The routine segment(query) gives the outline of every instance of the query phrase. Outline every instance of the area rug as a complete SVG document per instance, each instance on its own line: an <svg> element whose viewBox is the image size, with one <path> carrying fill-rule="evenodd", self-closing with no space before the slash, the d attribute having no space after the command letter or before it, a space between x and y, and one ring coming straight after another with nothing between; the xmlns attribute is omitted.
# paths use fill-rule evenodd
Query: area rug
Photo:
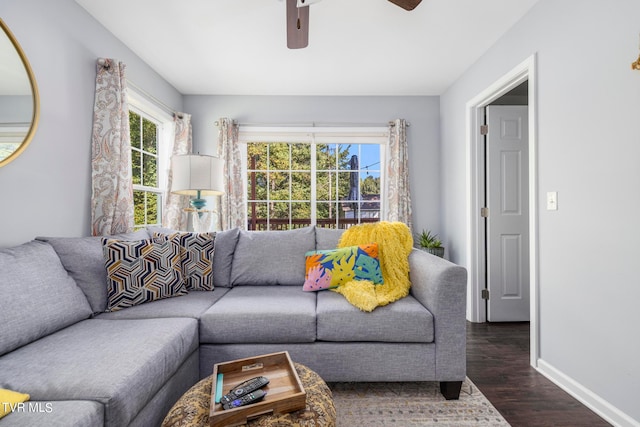
<svg viewBox="0 0 640 427"><path fill-rule="evenodd" d="M337 427L382 426L408 427L415 426L465 427L470 426L510 426L507 422L472 382L467 378L463 384L459 400L446 401L439 391L439 382L363 383L328 383L333 394L337 415Z"/></svg>

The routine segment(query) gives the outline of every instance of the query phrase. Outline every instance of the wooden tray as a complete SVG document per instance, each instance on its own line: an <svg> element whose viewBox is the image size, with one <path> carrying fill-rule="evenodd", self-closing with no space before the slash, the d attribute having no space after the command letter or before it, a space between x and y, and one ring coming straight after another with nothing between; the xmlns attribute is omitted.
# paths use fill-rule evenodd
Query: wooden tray
<svg viewBox="0 0 640 427"><path fill-rule="evenodd" d="M232 426L244 424L249 420L263 415L286 413L306 408L306 393L288 353L285 351L216 364L214 365L212 391L209 420L211 427ZM258 376L265 376L271 381L264 389L267 393L264 399L256 403L227 410L223 409L220 403L215 404L215 393L217 385L217 378L219 373L223 373L223 395L227 393L237 385L251 378Z"/></svg>

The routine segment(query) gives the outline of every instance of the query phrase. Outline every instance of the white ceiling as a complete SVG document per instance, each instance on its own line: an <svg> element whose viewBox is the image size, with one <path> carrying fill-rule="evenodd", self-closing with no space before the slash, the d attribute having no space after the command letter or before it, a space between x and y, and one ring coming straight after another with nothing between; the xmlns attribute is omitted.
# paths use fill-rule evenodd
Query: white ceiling
<svg viewBox="0 0 640 427"><path fill-rule="evenodd" d="M425 0L409 13L386 0L324 0L310 6L309 47L290 51L286 46L286 2L277 0L75 0L86 10L183 94L220 95L439 95L535 4L538 0Z"/></svg>

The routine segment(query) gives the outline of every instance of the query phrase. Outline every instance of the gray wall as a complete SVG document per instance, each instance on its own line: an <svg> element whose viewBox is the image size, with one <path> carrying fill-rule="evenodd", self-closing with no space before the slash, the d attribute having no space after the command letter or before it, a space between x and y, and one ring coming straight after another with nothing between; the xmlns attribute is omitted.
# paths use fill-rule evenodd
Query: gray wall
<svg viewBox="0 0 640 427"><path fill-rule="evenodd" d="M302 96L184 96L185 111L192 114L194 149L204 154L216 154L218 129L213 123L221 117L230 117L241 123L284 123L291 124L317 122L322 123L364 123L383 124L395 118L403 118L412 123L407 132L409 148L410 185L412 189L412 199L414 219L414 231L429 228L439 233L440 219L438 202L440 197L439 132L439 97L362 97Z"/></svg>
<svg viewBox="0 0 640 427"><path fill-rule="evenodd" d="M119 59L127 63L127 78L173 108L182 109L182 96L72 0L1 0L0 15L20 43L33 69L40 92L41 118L34 140L18 158L0 169L0 248L28 241L38 235L82 236L90 234L91 158L91 135L96 68L95 64L97 57L110 57Z"/></svg>
<svg viewBox="0 0 640 427"><path fill-rule="evenodd" d="M640 72L631 70L630 64L638 57L640 3L636 0L542 0L455 83L441 98L442 162L443 166L442 215L445 233L451 244L461 249L454 254L454 260L464 265L468 264L466 214L469 210L466 197L465 103L532 54L538 53L538 138L540 329L541 365L557 380L590 398L621 417L629 416L640 422L640 411L636 390L640 382L639 354L640 290L637 267L640 256L639 188L640 180ZM558 190L558 211L546 211L545 193Z"/></svg>

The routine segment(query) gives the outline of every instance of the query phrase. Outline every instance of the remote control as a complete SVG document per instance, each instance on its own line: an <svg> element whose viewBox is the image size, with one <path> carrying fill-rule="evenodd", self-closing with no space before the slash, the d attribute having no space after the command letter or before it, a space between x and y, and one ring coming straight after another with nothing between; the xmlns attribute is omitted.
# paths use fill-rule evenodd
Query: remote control
<svg viewBox="0 0 640 427"><path fill-rule="evenodd" d="M260 400L266 396L266 392L260 389L253 392L247 394L228 403L223 405L223 409L227 410L228 409L236 408L237 407L251 404Z"/></svg>
<svg viewBox="0 0 640 427"><path fill-rule="evenodd" d="M269 383L269 379L263 376L259 376L250 379L242 383L235 387L227 394L221 397L220 402L224 405L258 389L268 384Z"/></svg>

